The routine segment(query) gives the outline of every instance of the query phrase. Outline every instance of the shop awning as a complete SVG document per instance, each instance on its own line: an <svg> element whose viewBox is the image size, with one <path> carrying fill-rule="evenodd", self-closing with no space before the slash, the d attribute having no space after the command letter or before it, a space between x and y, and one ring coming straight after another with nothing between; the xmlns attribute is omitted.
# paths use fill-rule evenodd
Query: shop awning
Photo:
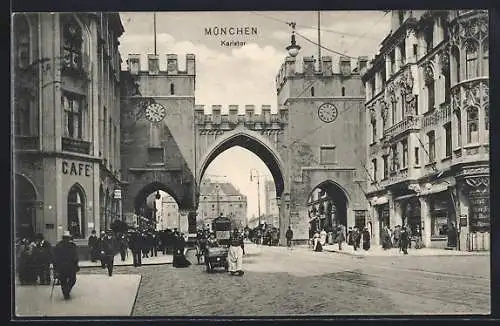
<svg viewBox="0 0 500 326"><path fill-rule="evenodd" d="M372 200L372 205L380 205L388 203L388 197L384 196L377 198L376 200Z"/></svg>
<svg viewBox="0 0 500 326"><path fill-rule="evenodd" d="M428 190L422 190L420 194L420 196L428 195L445 191L449 190L448 189L448 184L440 184L438 185L434 185Z"/></svg>

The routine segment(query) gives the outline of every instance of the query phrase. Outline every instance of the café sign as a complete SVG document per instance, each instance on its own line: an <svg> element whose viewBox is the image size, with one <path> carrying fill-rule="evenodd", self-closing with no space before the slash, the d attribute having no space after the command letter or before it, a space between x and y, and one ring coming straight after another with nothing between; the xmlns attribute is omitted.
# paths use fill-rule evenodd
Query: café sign
<svg viewBox="0 0 500 326"><path fill-rule="evenodd" d="M63 174L67 175L82 176L90 177L91 175L91 165L87 163L80 163L74 162L62 161L62 170Z"/></svg>

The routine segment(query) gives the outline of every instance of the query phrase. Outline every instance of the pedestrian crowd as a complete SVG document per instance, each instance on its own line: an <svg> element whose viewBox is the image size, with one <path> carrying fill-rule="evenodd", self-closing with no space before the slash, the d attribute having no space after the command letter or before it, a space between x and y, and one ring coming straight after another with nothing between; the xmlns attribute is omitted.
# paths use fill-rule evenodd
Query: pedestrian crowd
<svg viewBox="0 0 500 326"><path fill-rule="evenodd" d="M332 245L337 244L339 250L343 250L343 245L345 244L352 247L356 251L361 248L366 251L370 249L371 243L371 234L366 227L362 228L357 226L350 227L347 231L345 225L339 225L331 228L328 232L323 228L321 231L317 230L314 232L311 231L310 238L310 245L313 251L321 252L326 244Z"/></svg>

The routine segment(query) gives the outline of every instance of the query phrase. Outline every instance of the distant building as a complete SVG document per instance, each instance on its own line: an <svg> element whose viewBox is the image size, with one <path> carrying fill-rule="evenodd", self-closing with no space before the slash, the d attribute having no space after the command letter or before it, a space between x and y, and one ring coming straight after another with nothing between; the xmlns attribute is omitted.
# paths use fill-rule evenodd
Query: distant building
<svg viewBox="0 0 500 326"><path fill-rule="evenodd" d="M276 190L274 182L271 180L267 180L265 183L265 192L264 196L265 208L265 217L266 223L271 224L274 226L279 227L279 210L276 197Z"/></svg>
<svg viewBox="0 0 500 326"><path fill-rule="evenodd" d="M168 228L170 229L179 228L180 222L181 221L177 203L172 196L166 196L161 199L161 211L159 212L158 223L157 228L162 230Z"/></svg>
<svg viewBox="0 0 500 326"><path fill-rule="evenodd" d="M222 183L214 182L210 180L205 180L200 186L200 193L197 222L203 221L204 225L211 224L214 218L222 214L234 220L237 227L244 227L247 222L247 198L242 194L230 183Z"/></svg>

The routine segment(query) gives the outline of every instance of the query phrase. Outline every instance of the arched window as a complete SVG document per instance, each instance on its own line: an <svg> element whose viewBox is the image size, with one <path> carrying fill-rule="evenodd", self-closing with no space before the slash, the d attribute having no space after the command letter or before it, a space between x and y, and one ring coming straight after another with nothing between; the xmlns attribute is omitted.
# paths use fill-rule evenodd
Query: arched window
<svg viewBox="0 0 500 326"><path fill-rule="evenodd" d="M478 53L477 48L478 48L476 43L470 40L466 47L466 79L470 79L478 77L479 73L478 66Z"/></svg>
<svg viewBox="0 0 500 326"><path fill-rule="evenodd" d="M371 121L372 137L372 143L375 143L376 141L377 135L377 131L376 120L374 119L372 120Z"/></svg>
<svg viewBox="0 0 500 326"><path fill-rule="evenodd" d="M14 21L15 51L16 56L15 58L16 62L16 66L23 69L28 67L30 62L30 39L29 26L26 15L21 14L17 14Z"/></svg>
<svg viewBox="0 0 500 326"><path fill-rule="evenodd" d="M482 50L482 75L485 76L489 76L489 46L488 39L486 39L483 41Z"/></svg>
<svg viewBox="0 0 500 326"><path fill-rule="evenodd" d="M345 87L342 87L341 90L341 95L344 96L345 96Z"/></svg>
<svg viewBox="0 0 500 326"><path fill-rule="evenodd" d="M311 93L311 97L314 97L315 96L315 92L314 87L311 87L310 91Z"/></svg>
<svg viewBox="0 0 500 326"><path fill-rule="evenodd" d="M458 48L455 45L451 50L451 68L452 76L451 76L453 83L457 83L460 82L460 56Z"/></svg>
<svg viewBox="0 0 500 326"><path fill-rule="evenodd" d="M170 85L170 94L173 95L174 95L174 85L172 82Z"/></svg>
<svg viewBox="0 0 500 326"><path fill-rule="evenodd" d="M478 109L475 107L471 107L467 109L467 143L476 143L479 141L478 134Z"/></svg>
<svg viewBox="0 0 500 326"><path fill-rule="evenodd" d="M489 130L489 107L487 104L484 108L484 118L485 126L485 130Z"/></svg>
<svg viewBox="0 0 500 326"><path fill-rule="evenodd" d="M78 185L74 185L70 190L68 195L67 204L67 228L70 232L74 238L85 238L85 197L82 189Z"/></svg>
<svg viewBox="0 0 500 326"><path fill-rule="evenodd" d="M63 37L63 47L64 69L75 70L80 70L82 67L82 55L83 37L82 30L80 26L72 15L66 18L63 22L63 29L62 33Z"/></svg>
<svg viewBox="0 0 500 326"><path fill-rule="evenodd" d="M457 147L460 147L462 144L462 126L461 117L461 113L460 111L456 111L455 113L457 122Z"/></svg>

